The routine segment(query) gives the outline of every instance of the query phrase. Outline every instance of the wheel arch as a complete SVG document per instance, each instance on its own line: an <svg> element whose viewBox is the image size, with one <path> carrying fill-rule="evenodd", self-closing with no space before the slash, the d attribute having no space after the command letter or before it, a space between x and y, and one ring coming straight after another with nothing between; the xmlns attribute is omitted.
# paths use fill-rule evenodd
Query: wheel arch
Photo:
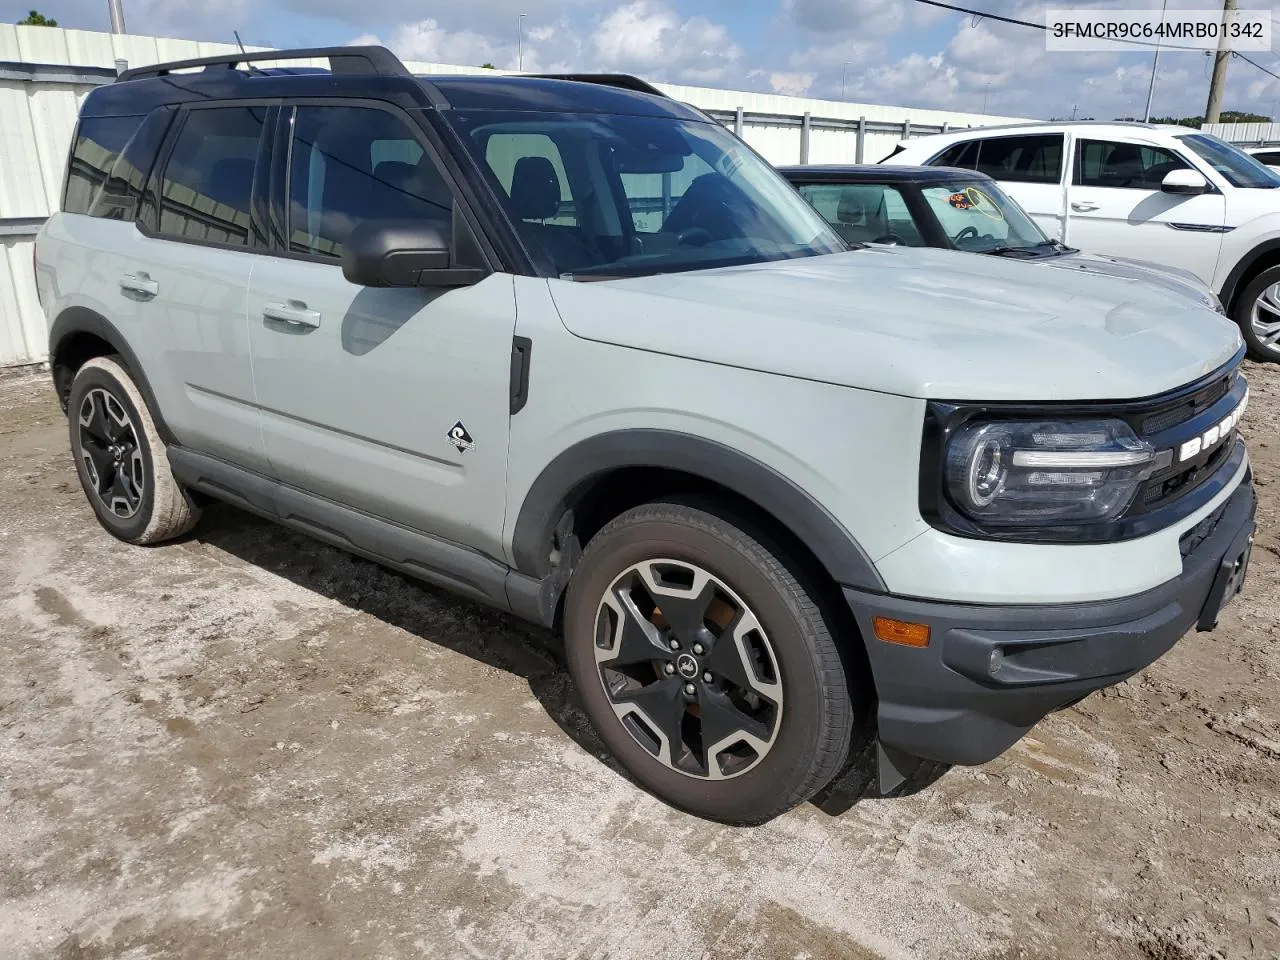
<svg viewBox="0 0 1280 960"><path fill-rule="evenodd" d="M1229 316L1234 316L1240 294L1257 275L1264 270L1280 264L1280 237L1275 237L1258 244L1248 251L1232 269L1223 285L1219 295L1221 301Z"/></svg>
<svg viewBox="0 0 1280 960"><path fill-rule="evenodd" d="M686 477L704 487L723 489L780 525L809 552L835 583L854 585L878 593L886 589L871 560L852 535L825 508L778 471L756 459L713 440L678 432L654 429L632 429L599 434L568 447L542 470L524 498L513 529L512 552L518 572L544 581L555 573L558 534L564 533L565 520L624 475L639 481ZM656 484L653 494L666 492Z"/></svg>
<svg viewBox="0 0 1280 960"><path fill-rule="evenodd" d="M172 443L173 437L163 418L141 363L123 335L109 320L90 308L75 305L61 312L51 325L49 339L49 358L52 376L59 401L65 412L72 379L83 363L95 357L116 354L134 379L148 406L157 430L164 442Z"/></svg>

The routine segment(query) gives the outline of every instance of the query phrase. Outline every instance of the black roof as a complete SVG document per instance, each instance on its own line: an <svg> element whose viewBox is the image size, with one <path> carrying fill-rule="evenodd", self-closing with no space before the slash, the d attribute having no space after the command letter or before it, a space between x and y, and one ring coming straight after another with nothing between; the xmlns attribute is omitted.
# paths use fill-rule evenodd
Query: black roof
<svg viewBox="0 0 1280 960"><path fill-rule="evenodd" d="M804 165L778 167L779 172L792 182L819 183L932 183L945 180L967 179L981 181L991 181L990 177L976 170L941 166L905 166L878 164L863 164L859 165Z"/></svg>
<svg viewBox="0 0 1280 960"><path fill-rule="evenodd" d="M373 46L261 51L155 65L126 71L115 82L92 90L81 109L82 116L137 115L163 105L195 101L294 97L345 96L392 100L405 99L440 109L620 114L699 120L709 119L696 109L669 98L639 78L619 74L535 76L522 75L415 76L386 48ZM254 67L254 61L329 59L330 69Z"/></svg>

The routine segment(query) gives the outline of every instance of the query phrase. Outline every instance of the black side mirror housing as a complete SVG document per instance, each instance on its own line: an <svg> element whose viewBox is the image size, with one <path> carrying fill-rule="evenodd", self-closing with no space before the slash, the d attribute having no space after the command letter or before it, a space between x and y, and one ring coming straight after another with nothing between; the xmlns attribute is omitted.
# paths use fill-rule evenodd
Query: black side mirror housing
<svg viewBox="0 0 1280 960"><path fill-rule="evenodd" d="M344 277L351 283L369 287L408 287L419 286L456 287L474 284L488 274L486 269L456 265L452 239L446 232L449 224L417 219L413 220L369 220L356 225L345 242L342 261Z"/></svg>

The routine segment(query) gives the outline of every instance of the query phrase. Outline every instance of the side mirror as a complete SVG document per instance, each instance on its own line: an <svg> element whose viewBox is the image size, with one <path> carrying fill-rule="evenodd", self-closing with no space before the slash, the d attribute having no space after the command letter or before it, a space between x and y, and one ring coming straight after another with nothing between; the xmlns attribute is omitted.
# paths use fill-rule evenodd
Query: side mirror
<svg viewBox="0 0 1280 960"><path fill-rule="evenodd" d="M1188 169L1180 169L1169 172L1162 182L1161 189L1164 193L1176 195L1200 195L1210 190L1210 185L1206 178L1198 172Z"/></svg>
<svg viewBox="0 0 1280 960"><path fill-rule="evenodd" d="M455 266L452 240L440 223L421 220L369 220L356 225L345 241L342 262L344 276L349 282L367 287L464 286L476 283L488 273L483 268Z"/></svg>

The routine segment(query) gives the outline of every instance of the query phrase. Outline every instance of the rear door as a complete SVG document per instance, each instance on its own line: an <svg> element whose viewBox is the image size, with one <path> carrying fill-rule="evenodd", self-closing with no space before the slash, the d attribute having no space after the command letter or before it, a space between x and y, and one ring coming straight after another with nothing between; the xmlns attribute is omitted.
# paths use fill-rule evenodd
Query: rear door
<svg viewBox="0 0 1280 960"><path fill-rule="evenodd" d="M1066 216L1065 178L1066 170L1066 136L1062 132L988 138L979 141L974 168L998 181L1008 194L1022 206L1049 238L1064 239Z"/></svg>
<svg viewBox="0 0 1280 960"><path fill-rule="evenodd" d="M1221 246L1226 214L1225 196L1218 190L1197 196L1163 194L1160 186L1168 173L1178 169L1197 169L1173 151L1137 140L1080 138L1076 141L1069 199L1069 224L1066 242L1087 252L1139 258L1192 271L1211 284Z"/></svg>
<svg viewBox="0 0 1280 960"><path fill-rule="evenodd" d="M285 107L274 152L283 159L273 174L273 211L282 222L278 252L254 269L248 295L248 325L265 442L274 474L286 484L393 522L500 557L510 408L510 376L515 320L514 283L510 274L495 273L469 288L365 288L346 281L341 264L345 240L358 222L381 219L431 219L449 228L458 213L453 193L421 131L401 112L384 105L307 101Z"/></svg>
<svg viewBox="0 0 1280 960"><path fill-rule="evenodd" d="M256 470L266 470L251 367L245 309L250 273L265 246L250 211L256 172L265 168L265 136L273 107L268 103L194 105L180 111L138 215L139 236L129 245L114 280L154 342L158 362L149 373L167 422L182 444Z"/></svg>

